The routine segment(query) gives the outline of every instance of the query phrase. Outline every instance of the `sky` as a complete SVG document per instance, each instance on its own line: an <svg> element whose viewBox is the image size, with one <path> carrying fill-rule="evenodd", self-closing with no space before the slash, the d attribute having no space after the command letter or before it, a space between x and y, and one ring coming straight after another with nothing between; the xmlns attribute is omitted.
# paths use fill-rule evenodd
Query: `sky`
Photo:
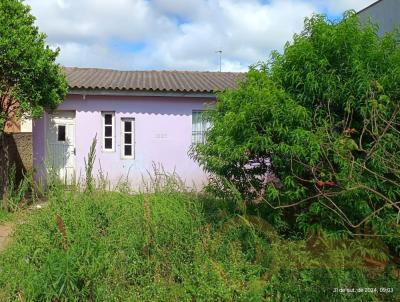
<svg viewBox="0 0 400 302"><path fill-rule="evenodd" d="M65 66L92 67L126 70L188 70L215 71L219 70L219 55L217 51L222 50L222 71L246 71L249 65L266 60L272 50L281 51L285 43L291 40L293 34L301 31L304 18L315 13L323 13L334 19L339 18L345 10L351 9L360 10L376 0L25 0L31 7L40 31L47 34L47 42L52 48L60 47L58 62Z"/></svg>

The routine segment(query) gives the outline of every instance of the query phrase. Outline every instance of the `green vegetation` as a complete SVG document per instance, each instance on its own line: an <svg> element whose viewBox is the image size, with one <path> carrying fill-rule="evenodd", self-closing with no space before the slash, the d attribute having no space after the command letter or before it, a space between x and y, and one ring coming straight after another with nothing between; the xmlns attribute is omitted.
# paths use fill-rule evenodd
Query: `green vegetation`
<svg viewBox="0 0 400 302"><path fill-rule="evenodd" d="M400 131L400 53L398 32L389 33L383 37L378 37L376 25L361 25L353 12L348 12L340 22L332 22L319 15L306 19L303 33L294 36L294 40L286 45L282 54L274 53L268 62L252 67L245 80L237 90L230 90L220 94L215 110L211 111L209 117L213 126L207 134L207 144L197 145L192 154L208 171L217 176L214 185L218 191L223 190L224 194L233 187L238 191L239 198L248 202L249 207L278 228L280 234L286 238L305 239L311 235L326 232L333 238L380 237L389 249L391 258L399 263L400 243Z"/></svg>
<svg viewBox="0 0 400 302"><path fill-rule="evenodd" d="M363 269L355 249L331 246L323 251L322 245L329 245L333 243L327 239L313 242L312 248L304 241L283 241L265 221L258 217L240 213L231 206L231 201L216 198L209 195L164 190L153 194L131 195L124 193L95 190L91 193L74 191L66 193L63 187L54 186L48 194L49 202L45 208L32 212L23 224L18 225L11 244L0 256L0 301L9 301L222 301L369 301L378 298L382 301L393 301L400 298L399 282L394 277L390 269L386 271ZM339 294L333 292L334 288L382 287L394 287L395 294L368 293L360 294Z"/></svg>
<svg viewBox="0 0 400 302"><path fill-rule="evenodd" d="M0 206L0 224L9 220L12 214L10 212L3 210Z"/></svg>
<svg viewBox="0 0 400 302"><path fill-rule="evenodd" d="M399 217L400 209L400 144L399 130L400 54L395 33L379 38L373 25L362 27L352 13L347 13L341 23L332 23L319 15L306 20L304 31L286 46L283 54L274 54L269 62L253 67L238 90L223 92L210 118L214 126L207 134L207 143L194 146L193 155L214 176L204 193L185 192L178 178L165 177L157 172L143 194L132 194L128 185L121 183L114 192L105 190L108 186L102 170L97 183L92 175L96 142L95 138L85 163L86 179L85 187L63 187L53 174L49 172L46 208L33 212L17 225L11 244L0 255L0 301L400 301L399 263L400 239ZM19 209L25 190L25 184L19 190L13 185L9 210ZM354 292L341 292L344 288Z"/></svg>
<svg viewBox="0 0 400 302"><path fill-rule="evenodd" d="M49 108L54 108L62 102L67 91L67 84L62 69L55 61L59 51L54 51L47 46L45 42L45 35L40 33L34 23L35 18L30 13L30 8L20 0L0 0L0 118L0 134L4 131L5 123L16 116L27 115L33 117L38 117L42 112L44 107Z"/></svg>
<svg viewBox="0 0 400 302"><path fill-rule="evenodd" d="M35 19L30 13L30 8L21 0L0 0L0 198L6 198L6 189L10 187L7 181L7 176L9 160L4 137L4 132L7 124L18 121L21 117L36 118L40 116L45 108L54 109L62 102L67 92L67 83L62 69L56 61L59 50L53 51L45 42L46 36L40 32L34 24Z"/></svg>
<svg viewBox="0 0 400 302"><path fill-rule="evenodd" d="M33 178L33 174L31 172L27 172L20 181L16 181L16 168L15 164L9 166L7 177L7 186L6 191L0 203L0 210L11 212L15 212L22 208L28 203L27 196L30 195L30 202L35 201L36 197L35 186Z"/></svg>

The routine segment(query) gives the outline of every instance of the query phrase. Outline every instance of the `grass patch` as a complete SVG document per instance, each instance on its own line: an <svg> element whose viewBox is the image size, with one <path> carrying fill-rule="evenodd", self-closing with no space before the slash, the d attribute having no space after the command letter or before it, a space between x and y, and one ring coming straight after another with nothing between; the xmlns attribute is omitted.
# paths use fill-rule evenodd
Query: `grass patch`
<svg viewBox="0 0 400 302"><path fill-rule="evenodd" d="M393 301L399 297L398 281L389 273L369 271L358 268L341 268L339 264L349 260L350 256L342 251L324 255L324 259L307 251L302 242L285 242L276 237L264 222L257 218L232 214L214 197L188 193L166 192L132 195L122 193L97 191L89 193L69 192L61 189L50 191L48 207L32 212L23 224L18 225L12 243L8 249L0 255L0 301L245 301L373 301ZM395 294L364 293L360 294L338 294L333 292L333 288L374 287L394 287ZM337 268L323 268L329 259Z"/></svg>
<svg viewBox="0 0 400 302"><path fill-rule="evenodd" d="M0 207L0 224L3 223L4 223L12 219L13 214L5 210Z"/></svg>

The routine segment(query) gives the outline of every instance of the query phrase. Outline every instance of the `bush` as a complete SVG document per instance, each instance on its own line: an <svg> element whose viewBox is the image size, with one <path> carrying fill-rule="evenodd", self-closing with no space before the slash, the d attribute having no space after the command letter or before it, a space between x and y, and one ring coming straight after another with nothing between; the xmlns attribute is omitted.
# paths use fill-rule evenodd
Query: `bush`
<svg viewBox="0 0 400 302"><path fill-rule="evenodd" d="M283 53L273 53L267 62L252 67L237 89L225 91L219 94L215 108L208 116L213 127L206 133L207 143L194 146L192 154L209 173L224 179L218 183L226 191L228 186L234 186L244 200L270 221L278 221L285 236L300 236L304 239L311 233L323 230L338 236L382 236L391 250L392 256L398 257L400 249L400 173L400 134L398 127L400 120L400 62L399 33L395 31L382 37L378 33L378 27L372 24L360 24L355 12L347 12L341 20L332 22L325 16L315 15L305 20L303 32L294 36L293 41L285 45Z"/></svg>

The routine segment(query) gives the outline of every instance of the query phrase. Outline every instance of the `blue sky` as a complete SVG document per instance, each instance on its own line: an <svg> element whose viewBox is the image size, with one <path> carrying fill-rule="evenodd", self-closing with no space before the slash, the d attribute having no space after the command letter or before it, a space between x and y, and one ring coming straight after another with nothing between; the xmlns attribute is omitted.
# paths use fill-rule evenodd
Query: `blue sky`
<svg viewBox="0 0 400 302"><path fill-rule="evenodd" d="M69 66L109 68L128 70L219 70L218 49L223 51L222 71L245 71L250 64L267 59L272 50L281 50L285 42L291 39L294 33L301 31L304 18L314 13L325 13L331 18L339 18L346 9L359 10L371 4L375 0L112 0L25 0L32 8L32 12L37 18L37 26L48 35L48 43L53 47L60 47L59 63Z"/></svg>

